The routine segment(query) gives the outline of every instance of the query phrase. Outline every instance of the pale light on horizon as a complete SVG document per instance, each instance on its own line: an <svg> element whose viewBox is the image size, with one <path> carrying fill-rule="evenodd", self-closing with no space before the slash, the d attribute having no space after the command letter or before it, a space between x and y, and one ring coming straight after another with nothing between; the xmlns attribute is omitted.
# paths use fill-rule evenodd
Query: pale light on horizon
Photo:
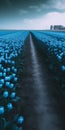
<svg viewBox="0 0 65 130"><path fill-rule="evenodd" d="M51 12L52 13L47 13L47 14L42 16L38 18L27 19L27 18L24 19L16 22L16 20L13 24L11 23L7 23L7 25L5 25L4 24L3 29L18 29L22 30L20 29L29 30L37 30L50 29L50 25L61 25L65 26L65 13ZM1 27L2 29L2 26Z"/></svg>
<svg viewBox="0 0 65 130"><path fill-rule="evenodd" d="M65 13L61 13L53 12L52 13L48 13L48 14L44 16L44 14L42 17L34 19L30 19L29 21L29 19L25 19L23 22L23 28L30 29L37 29L35 30L40 29L38 30L49 29L50 27L50 25L61 25L65 26Z"/></svg>

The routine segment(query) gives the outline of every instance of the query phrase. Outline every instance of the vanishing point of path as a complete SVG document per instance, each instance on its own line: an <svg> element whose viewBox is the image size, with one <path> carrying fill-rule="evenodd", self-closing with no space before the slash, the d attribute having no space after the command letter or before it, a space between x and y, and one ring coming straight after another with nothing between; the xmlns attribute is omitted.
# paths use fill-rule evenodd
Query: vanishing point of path
<svg viewBox="0 0 65 130"><path fill-rule="evenodd" d="M22 106L23 106L22 110L25 118L25 122L23 128L25 130L65 130L65 126L64 121L65 123L64 117L65 119L63 106L62 104L62 100L58 93L56 89L57 84L54 81L52 77L52 74L49 73L45 64L43 56L40 56L40 55L37 49L33 39L33 36L30 34L25 44L24 50L25 54L24 60L25 58L24 65L25 73L23 78L22 91L23 97L22 95L23 102ZM21 92L20 93L21 95Z"/></svg>

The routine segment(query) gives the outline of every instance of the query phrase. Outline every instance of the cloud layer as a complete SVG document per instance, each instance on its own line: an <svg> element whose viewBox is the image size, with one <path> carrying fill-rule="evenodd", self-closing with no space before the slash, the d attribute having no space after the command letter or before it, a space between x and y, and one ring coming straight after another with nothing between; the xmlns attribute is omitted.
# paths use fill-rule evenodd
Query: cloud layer
<svg viewBox="0 0 65 130"><path fill-rule="evenodd" d="M64 24L65 20L64 22L65 14L65 0L34 0L36 1L32 0L15 0L17 1L13 0L0 0L0 28L23 28L24 26L24 30L26 27L27 29L31 28L35 29L34 28L38 29L36 28L44 28L48 26L49 28L49 25L54 24L63 24L64 26L65 22ZM59 20L62 18L62 21Z"/></svg>

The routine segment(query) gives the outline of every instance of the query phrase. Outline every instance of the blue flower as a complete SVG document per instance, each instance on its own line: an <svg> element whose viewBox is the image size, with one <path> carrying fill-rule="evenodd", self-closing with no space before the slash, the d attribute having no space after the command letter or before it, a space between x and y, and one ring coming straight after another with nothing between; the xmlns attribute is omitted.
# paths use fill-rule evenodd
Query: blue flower
<svg viewBox="0 0 65 130"><path fill-rule="evenodd" d="M5 79L5 81L10 81L11 77L10 76L6 76Z"/></svg>
<svg viewBox="0 0 65 130"><path fill-rule="evenodd" d="M16 64L14 63L16 62L12 61L12 65Z"/></svg>
<svg viewBox="0 0 65 130"><path fill-rule="evenodd" d="M24 120L23 116L19 116L18 121L16 121L20 124L22 124Z"/></svg>
<svg viewBox="0 0 65 130"><path fill-rule="evenodd" d="M16 76L14 79L15 83L18 79Z"/></svg>
<svg viewBox="0 0 65 130"><path fill-rule="evenodd" d="M0 84L0 88L4 87L3 86L3 84Z"/></svg>
<svg viewBox="0 0 65 130"><path fill-rule="evenodd" d="M65 71L65 66L64 65L61 67L62 71Z"/></svg>
<svg viewBox="0 0 65 130"><path fill-rule="evenodd" d="M13 107L12 103L8 103L7 106L8 109L11 110L13 109Z"/></svg>
<svg viewBox="0 0 65 130"><path fill-rule="evenodd" d="M14 84L11 83L9 86L9 88L14 88Z"/></svg>
<svg viewBox="0 0 65 130"><path fill-rule="evenodd" d="M0 82L2 84L4 84L4 79L1 79Z"/></svg>
<svg viewBox="0 0 65 130"><path fill-rule="evenodd" d="M7 72L10 72L10 68L7 68Z"/></svg>
<svg viewBox="0 0 65 130"><path fill-rule="evenodd" d="M6 75L5 71L3 74L4 78Z"/></svg>
<svg viewBox="0 0 65 130"><path fill-rule="evenodd" d="M0 76L1 78L3 74L1 73L3 72L0 72Z"/></svg>
<svg viewBox="0 0 65 130"><path fill-rule="evenodd" d="M10 97L13 98L17 95L16 94L15 92L12 92Z"/></svg>
<svg viewBox="0 0 65 130"><path fill-rule="evenodd" d="M9 87L10 86L10 82L6 82L6 86Z"/></svg>
<svg viewBox="0 0 65 130"><path fill-rule="evenodd" d="M0 114L3 114L4 112L4 107L2 106L0 106Z"/></svg>
<svg viewBox="0 0 65 130"><path fill-rule="evenodd" d="M8 91L4 91L3 93L3 97L6 98L8 97Z"/></svg>

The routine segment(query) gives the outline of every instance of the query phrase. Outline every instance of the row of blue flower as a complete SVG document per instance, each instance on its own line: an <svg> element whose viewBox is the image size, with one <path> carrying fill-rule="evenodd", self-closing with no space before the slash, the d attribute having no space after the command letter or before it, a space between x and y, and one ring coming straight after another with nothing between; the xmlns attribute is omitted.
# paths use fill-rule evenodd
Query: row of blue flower
<svg viewBox="0 0 65 130"><path fill-rule="evenodd" d="M32 31L34 35L37 39L41 41L39 45L38 43L39 48L41 48L43 52L44 52L46 56L46 60L48 64L49 69L53 72L54 72L54 79L58 81L59 82L59 86L61 86L61 90L63 94L63 95L65 99L65 32L55 32L51 31L53 32L49 31Z"/></svg>
<svg viewBox="0 0 65 130"><path fill-rule="evenodd" d="M9 113L14 109L16 109L13 102L17 97L16 88L17 80L18 82L17 71L18 71L16 66L15 59L20 53L22 49L22 47L24 44L24 42L28 34L28 32L21 31L17 31L15 32L5 33L5 35L1 35L0 38L0 117L1 117L0 119L4 118L7 122L7 116L5 119L5 114L8 113ZM23 124L22 123L24 119L24 117L20 115L17 117L17 121L19 124ZM15 114L14 116L16 116Z"/></svg>

